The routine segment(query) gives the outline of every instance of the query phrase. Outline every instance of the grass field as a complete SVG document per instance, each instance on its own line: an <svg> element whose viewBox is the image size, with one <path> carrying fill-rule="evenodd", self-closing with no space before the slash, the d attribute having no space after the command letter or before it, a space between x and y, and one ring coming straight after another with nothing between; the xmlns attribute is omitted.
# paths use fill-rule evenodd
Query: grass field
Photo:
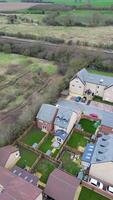
<svg viewBox="0 0 113 200"><path fill-rule="evenodd" d="M73 175L77 175L79 173L80 169L81 169L80 160L76 160L76 162L74 162L71 158L71 153L67 152L64 152L64 153L61 159L62 163L62 168L67 172Z"/></svg>
<svg viewBox="0 0 113 200"><path fill-rule="evenodd" d="M81 147L84 148L88 142L88 138L87 140L82 134L75 132L74 131L68 142L67 141L67 145L73 148L78 149Z"/></svg>
<svg viewBox="0 0 113 200"><path fill-rule="evenodd" d="M45 183L46 183L48 178L50 174L56 167L56 165L51 162L50 161L45 159L41 159L38 163L36 167L35 166L35 171L41 173L42 175L40 180Z"/></svg>
<svg viewBox="0 0 113 200"><path fill-rule="evenodd" d="M26 149L22 147L19 148L21 158L20 159L17 164L19 167L23 168L27 167L25 166L31 167L37 158L38 157L37 154L33 153L33 152Z"/></svg>
<svg viewBox="0 0 113 200"><path fill-rule="evenodd" d="M22 138L22 141L26 144L30 145L31 146L35 143L39 143L43 137L44 137L45 133L39 130L34 127L26 134L28 135L24 135L26 136Z"/></svg>
<svg viewBox="0 0 113 200"><path fill-rule="evenodd" d="M103 26L105 27L73 27L55 26L48 26L48 27L45 25L41 26L41 25L36 26L31 24L27 25L28 24L18 24L18 26L15 24L11 24L3 25L5 24L0 24L0 27L1 31L12 33L16 33L20 32L24 34L32 34L37 36L38 37L46 37L46 36L50 37L54 37L64 39L67 43L67 41L72 40L73 42L77 42L78 40L81 42L86 42L90 45L108 44L108 45L113 43L112 40L113 31L113 27L111 26L108 27L110 28Z"/></svg>
<svg viewBox="0 0 113 200"><path fill-rule="evenodd" d="M51 0L48 2L52 1L51 2L63 4L72 6L70 5L77 5L75 6L79 5L77 6L82 5L89 3L89 1L87 0L82 0L81 3L77 2L74 1L76 0ZM105 0L90 0L90 2L92 5L99 6L111 6L113 4L113 0L107 0L109 1Z"/></svg>
<svg viewBox="0 0 113 200"><path fill-rule="evenodd" d="M83 186L78 200L108 200L108 198L106 198L95 192L84 187Z"/></svg>
<svg viewBox="0 0 113 200"><path fill-rule="evenodd" d="M79 123L80 124L82 129L84 129L84 131L89 133L94 134L97 128L97 127L94 126L95 123L96 122L88 119L81 119Z"/></svg>

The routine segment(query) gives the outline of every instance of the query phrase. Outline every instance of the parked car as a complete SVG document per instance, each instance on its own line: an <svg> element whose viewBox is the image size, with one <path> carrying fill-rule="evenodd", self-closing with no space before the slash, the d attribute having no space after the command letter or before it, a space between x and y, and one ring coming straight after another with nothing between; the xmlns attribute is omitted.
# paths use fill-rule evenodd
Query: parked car
<svg viewBox="0 0 113 200"><path fill-rule="evenodd" d="M91 178L89 178L89 182L93 185L99 188L99 189L103 189L103 183L102 183L95 179Z"/></svg>
<svg viewBox="0 0 113 200"><path fill-rule="evenodd" d="M111 186L107 186L106 188L106 192L107 191L113 194L113 187Z"/></svg>
<svg viewBox="0 0 113 200"><path fill-rule="evenodd" d="M79 96L78 95L75 99L76 102L80 102L81 101L81 97Z"/></svg>

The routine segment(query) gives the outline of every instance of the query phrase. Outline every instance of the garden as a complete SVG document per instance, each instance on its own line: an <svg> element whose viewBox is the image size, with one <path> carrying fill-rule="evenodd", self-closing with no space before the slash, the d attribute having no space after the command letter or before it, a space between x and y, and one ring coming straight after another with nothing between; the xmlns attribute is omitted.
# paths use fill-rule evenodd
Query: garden
<svg viewBox="0 0 113 200"><path fill-rule="evenodd" d="M89 140L89 139L85 137L82 133L78 132L76 132L74 131L67 143L67 146L71 146L70 147L78 150L83 151Z"/></svg>
<svg viewBox="0 0 113 200"><path fill-rule="evenodd" d="M47 153L46 154L55 158L57 155L60 149L59 147L59 149L55 148L52 146L54 139L54 135L49 134L45 140L44 141L39 148L39 150L43 152L43 153Z"/></svg>
<svg viewBox="0 0 113 200"><path fill-rule="evenodd" d="M19 149L21 157L19 161L17 162L17 166L22 167L20 168L30 167L30 169L38 157L38 154L35 153L31 151L26 149L27 148L21 147L19 147Z"/></svg>
<svg viewBox="0 0 113 200"><path fill-rule="evenodd" d="M44 183L46 183L49 176L52 171L57 167L56 164L55 164L48 160L44 158L42 158L37 164L35 168L35 172L37 172L41 174L40 182L41 181Z"/></svg>
<svg viewBox="0 0 113 200"><path fill-rule="evenodd" d="M62 156L61 158L62 164L62 166L63 170L64 170L69 173L73 175L77 175L79 172L81 168L80 159L80 155L75 155L75 154L68 151L65 151Z"/></svg>
<svg viewBox="0 0 113 200"><path fill-rule="evenodd" d="M42 139L45 135L45 133L40 130L36 129L38 128L32 127L26 135L22 138L22 142L28 145L33 146L33 144L37 143L38 144Z"/></svg>
<svg viewBox="0 0 113 200"><path fill-rule="evenodd" d="M96 131L99 124L98 125L97 121L88 119L83 118L85 119L81 119L79 123L79 124L81 128L82 129L84 129L82 130L88 133L93 134L96 132Z"/></svg>
<svg viewBox="0 0 113 200"><path fill-rule="evenodd" d="M97 193L91 190L84 187L83 186L78 200L87 200L85 199L90 200L108 200L108 198L104 197Z"/></svg>

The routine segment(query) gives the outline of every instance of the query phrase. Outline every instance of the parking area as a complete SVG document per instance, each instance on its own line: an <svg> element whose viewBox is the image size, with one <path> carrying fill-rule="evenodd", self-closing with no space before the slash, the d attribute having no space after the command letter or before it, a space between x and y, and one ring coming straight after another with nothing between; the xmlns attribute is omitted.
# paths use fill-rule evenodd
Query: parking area
<svg viewBox="0 0 113 200"><path fill-rule="evenodd" d="M100 102L92 101L91 101L90 105L94 106L102 110L110 112L113 112L113 106L111 105L105 104Z"/></svg>

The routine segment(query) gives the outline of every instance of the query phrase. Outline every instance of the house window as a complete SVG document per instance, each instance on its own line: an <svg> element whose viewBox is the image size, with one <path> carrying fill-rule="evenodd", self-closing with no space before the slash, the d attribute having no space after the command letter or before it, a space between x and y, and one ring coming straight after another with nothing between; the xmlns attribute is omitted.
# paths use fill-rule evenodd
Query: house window
<svg viewBox="0 0 113 200"><path fill-rule="evenodd" d="M61 142L61 139L59 138L57 138L58 142Z"/></svg>
<svg viewBox="0 0 113 200"><path fill-rule="evenodd" d="M74 87L76 85L71 85Z"/></svg>
<svg viewBox="0 0 113 200"><path fill-rule="evenodd" d="M81 88L81 86L78 87Z"/></svg>

